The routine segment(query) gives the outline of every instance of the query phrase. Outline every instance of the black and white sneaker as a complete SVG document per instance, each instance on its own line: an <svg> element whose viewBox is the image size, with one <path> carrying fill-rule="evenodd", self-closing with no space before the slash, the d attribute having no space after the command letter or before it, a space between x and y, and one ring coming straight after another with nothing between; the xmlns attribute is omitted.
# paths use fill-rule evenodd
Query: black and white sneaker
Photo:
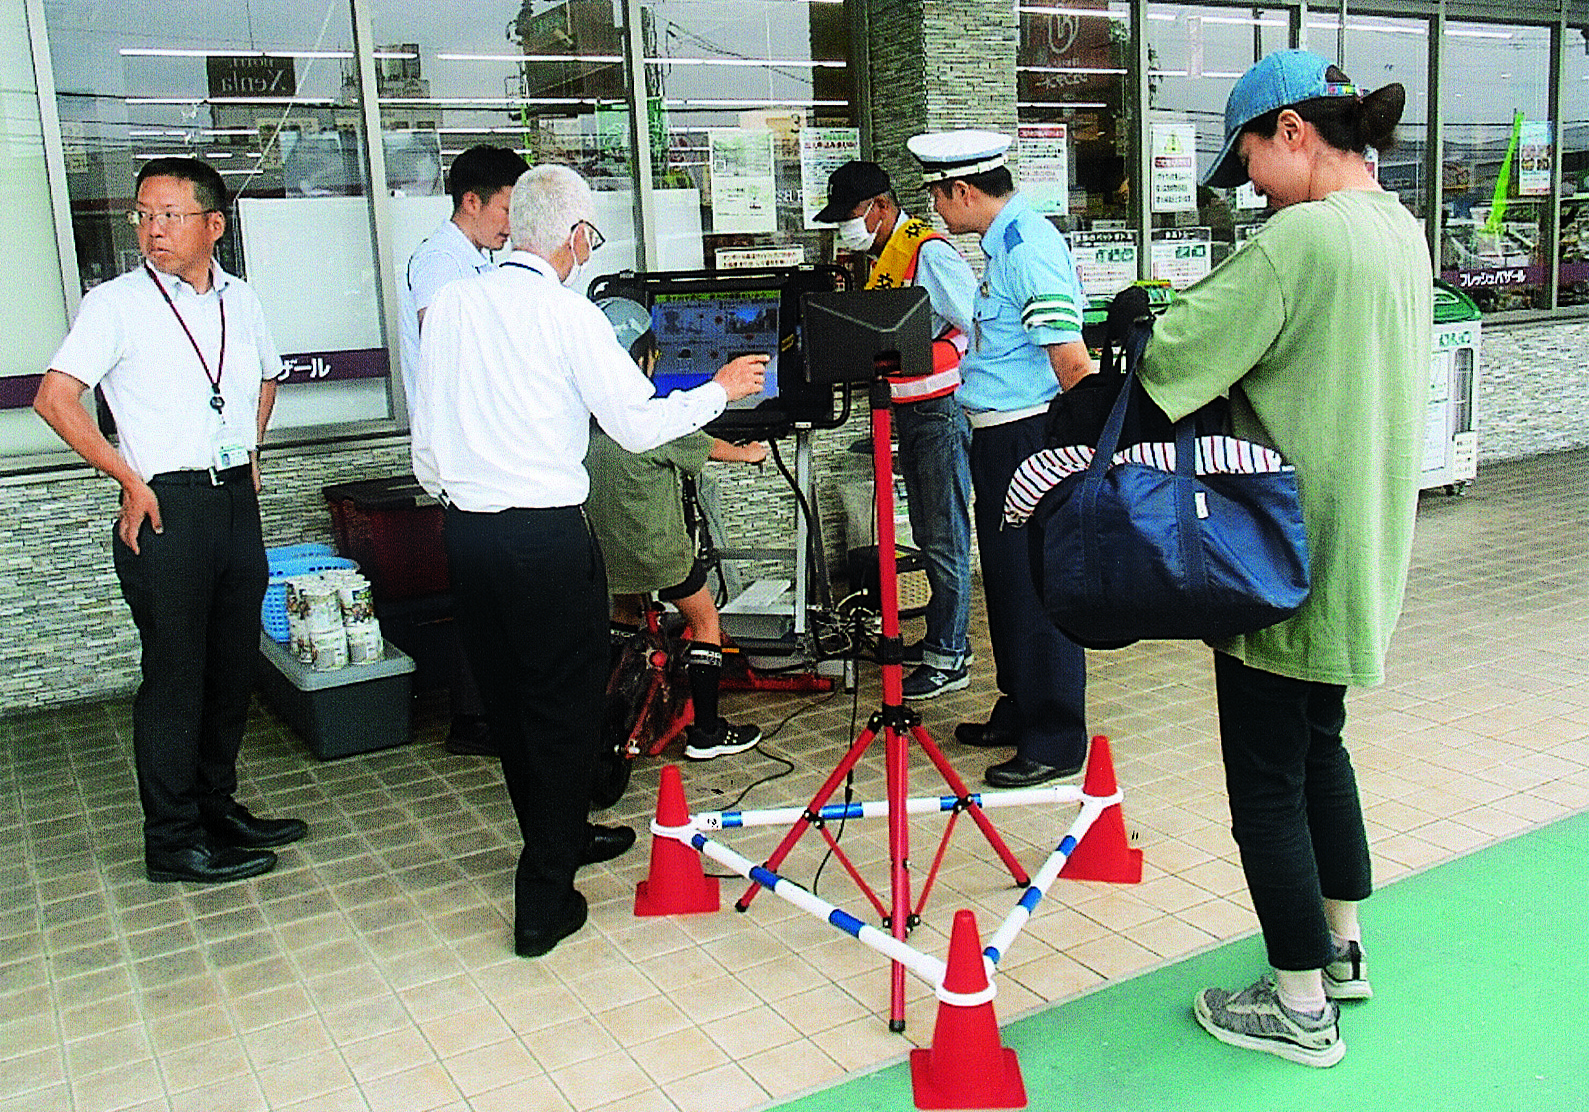
<svg viewBox="0 0 1589 1112"><path fill-rule="evenodd" d="M1313 1017L1294 1012L1280 1001L1273 978L1266 976L1239 993L1213 988L1202 990L1194 1000L1194 1013L1198 1023L1214 1037L1229 1045L1271 1053L1291 1061L1314 1067L1332 1067L1344 1057L1345 1047L1338 1028L1339 1007L1328 999L1321 1016Z"/></svg>
<svg viewBox="0 0 1589 1112"><path fill-rule="evenodd" d="M687 728L686 735L685 757L695 760L706 760L747 751L758 744L762 735L759 727L749 724L734 725L721 720L718 729L710 733L692 725Z"/></svg>

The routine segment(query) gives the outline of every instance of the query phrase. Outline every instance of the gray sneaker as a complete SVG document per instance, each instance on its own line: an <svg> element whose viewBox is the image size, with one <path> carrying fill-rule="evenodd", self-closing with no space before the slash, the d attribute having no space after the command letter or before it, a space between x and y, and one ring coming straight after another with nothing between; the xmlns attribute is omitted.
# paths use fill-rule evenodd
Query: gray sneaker
<svg viewBox="0 0 1589 1112"><path fill-rule="evenodd" d="M904 697L908 699L930 699L946 693L966 688L970 684L967 667L946 671L923 663L904 678L902 689Z"/></svg>
<svg viewBox="0 0 1589 1112"><path fill-rule="evenodd" d="M1194 1000L1194 1014L1199 1024L1214 1037L1229 1045L1271 1053L1291 1061L1314 1067L1331 1067L1344 1057L1345 1046L1338 1029L1339 1008L1333 1001L1327 1001L1322 1017L1311 1018L1292 1011L1279 1000L1272 977L1266 975L1243 991L1234 994L1219 988L1204 989Z"/></svg>
<svg viewBox="0 0 1589 1112"><path fill-rule="evenodd" d="M1369 1000L1373 994L1366 967L1366 958L1358 942L1349 941L1336 947L1332 961L1323 970L1323 982L1326 995L1333 1000Z"/></svg>

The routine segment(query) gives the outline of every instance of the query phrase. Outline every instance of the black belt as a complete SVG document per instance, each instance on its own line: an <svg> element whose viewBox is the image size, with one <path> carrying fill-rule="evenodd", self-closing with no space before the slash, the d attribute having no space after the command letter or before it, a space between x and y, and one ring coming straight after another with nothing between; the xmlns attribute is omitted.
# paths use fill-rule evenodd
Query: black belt
<svg viewBox="0 0 1589 1112"><path fill-rule="evenodd" d="M221 486L231 483L252 480L252 465L242 465L237 467L223 470L210 469L185 469L156 474L148 480L150 485Z"/></svg>

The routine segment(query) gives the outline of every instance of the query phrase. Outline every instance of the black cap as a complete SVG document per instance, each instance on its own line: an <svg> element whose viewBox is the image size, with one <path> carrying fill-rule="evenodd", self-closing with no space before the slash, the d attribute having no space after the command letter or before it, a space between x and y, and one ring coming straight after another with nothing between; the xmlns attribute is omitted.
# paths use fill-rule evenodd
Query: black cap
<svg viewBox="0 0 1589 1112"><path fill-rule="evenodd" d="M824 208L812 218L817 222L835 224L847 219L851 210L860 202L891 191L891 182L887 173L876 162L851 160L838 167L830 176L828 183L828 201Z"/></svg>

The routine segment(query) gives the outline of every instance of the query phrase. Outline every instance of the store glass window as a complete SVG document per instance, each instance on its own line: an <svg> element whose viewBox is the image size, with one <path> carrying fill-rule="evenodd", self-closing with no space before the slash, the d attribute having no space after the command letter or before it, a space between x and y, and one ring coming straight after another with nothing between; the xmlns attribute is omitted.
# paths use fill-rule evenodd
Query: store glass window
<svg viewBox="0 0 1589 1112"><path fill-rule="evenodd" d="M1183 289L1223 260L1260 225L1267 214L1266 204L1248 185L1231 191L1210 189L1198 184L1213 164L1223 146L1223 116L1225 101L1236 80L1262 56L1290 46L1290 15L1285 9L1148 5L1150 150L1147 159L1151 203L1150 274Z"/></svg>
<svg viewBox="0 0 1589 1112"><path fill-rule="evenodd" d="M7 214L8 265L0 275L0 302L6 306L6 342L0 350L0 455L11 456L58 450L59 440L29 409L37 383L66 330L66 313L46 168L40 115L28 30L19 4L0 15L0 124L5 140L0 146L0 202Z"/></svg>
<svg viewBox="0 0 1589 1112"><path fill-rule="evenodd" d="M1589 304L1589 28L1567 29L1561 104L1562 120L1559 143L1561 161L1558 306L1578 306Z"/></svg>
<svg viewBox="0 0 1589 1112"><path fill-rule="evenodd" d="M1086 293L1093 298L1107 298L1137 278L1139 236L1132 227L1128 172L1135 133L1134 115L1130 105L1131 28L1129 5L1119 0L1038 0L1019 7L1020 42L1017 63L1018 130L1016 148L1021 189L1067 234Z"/></svg>
<svg viewBox="0 0 1589 1112"><path fill-rule="evenodd" d="M660 269L724 268L754 264L818 263L825 261L832 228L811 220L824 203L827 175L846 159L860 156L860 138L850 100L849 27L844 4L835 0L651 0L640 4L656 242Z"/></svg>
<svg viewBox="0 0 1589 1112"><path fill-rule="evenodd" d="M451 202L444 188L445 172L457 155L473 145L488 144L516 150L532 164L547 162L570 166L586 178L596 196L596 223L606 240L592 263L592 272L633 267L637 260L623 5L615 0L496 0L471 6L465 19L456 8L407 0L372 0L372 24L376 45L376 76L392 227L394 265L400 270L414 249L451 215Z"/></svg>
<svg viewBox="0 0 1589 1112"><path fill-rule="evenodd" d="M278 397L274 429L345 424L390 416L387 346L382 326L368 202L364 129L347 5L339 0L283 0L270 4L149 5L128 0L44 0L81 286L85 290L139 264L135 232L126 222L138 168L156 156L196 157L215 165L233 193L228 230L217 251L221 266L246 278L257 292L291 375Z"/></svg>
<svg viewBox="0 0 1589 1112"><path fill-rule="evenodd" d="M1448 22L1441 96L1444 133L1441 167L1443 191L1439 268L1444 279L1471 295L1485 312L1550 308L1542 235L1548 208L1556 122L1549 119L1549 32L1546 28Z"/></svg>
<svg viewBox="0 0 1589 1112"><path fill-rule="evenodd" d="M1406 90L1406 105L1396 134L1397 144L1390 152L1370 152L1375 172L1383 188L1396 193L1403 204L1418 218L1424 218L1426 184L1428 95L1428 22L1352 14L1347 18L1341 67L1365 93L1399 82ZM1336 52L1340 26L1335 14L1310 11L1307 24L1313 49L1330 56Z"/></svg>

